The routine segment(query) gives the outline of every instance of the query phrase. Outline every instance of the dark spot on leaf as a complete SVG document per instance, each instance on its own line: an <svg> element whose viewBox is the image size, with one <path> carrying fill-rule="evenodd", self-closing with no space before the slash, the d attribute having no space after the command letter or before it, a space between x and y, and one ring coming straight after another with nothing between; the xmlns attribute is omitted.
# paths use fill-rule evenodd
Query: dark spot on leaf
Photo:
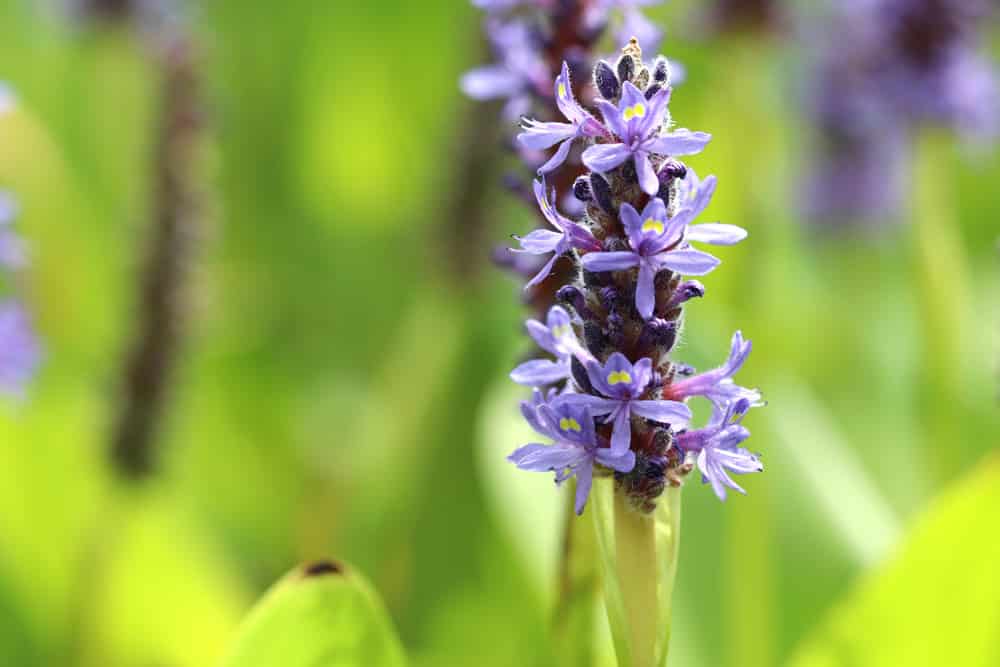
<svg viewBox="0 0 1000 667"><path fill-rule="evenodd" d="M336 574L341 574L343 571L343 566L335 561L329 560L324 560L311 563L304 566L304 577L315 577Z"/></svg>

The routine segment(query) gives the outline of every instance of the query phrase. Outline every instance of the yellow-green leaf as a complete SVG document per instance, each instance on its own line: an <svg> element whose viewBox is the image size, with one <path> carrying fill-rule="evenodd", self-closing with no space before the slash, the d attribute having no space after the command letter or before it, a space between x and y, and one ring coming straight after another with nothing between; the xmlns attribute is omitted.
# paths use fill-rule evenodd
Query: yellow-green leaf
<svg viewBox="0 0 1000 667"><path fill-rule="evenodd" d="M332 561L322 561L294 570L277 583L248 615L221 667L400 667L406 664L403 650L380 599L361 575L349 567Z"/></svg>
<svg viewBox="0 0 1000 667"><path fill-rule="evenodd" d="M993 455L975 474L945 492L914 525L894 558L863 580L800 648L790 663L793 667L933 665L954 665L964 667L985 667L1000 664L1000 543L996 529L1000 508L1000 457Z"/></svg>

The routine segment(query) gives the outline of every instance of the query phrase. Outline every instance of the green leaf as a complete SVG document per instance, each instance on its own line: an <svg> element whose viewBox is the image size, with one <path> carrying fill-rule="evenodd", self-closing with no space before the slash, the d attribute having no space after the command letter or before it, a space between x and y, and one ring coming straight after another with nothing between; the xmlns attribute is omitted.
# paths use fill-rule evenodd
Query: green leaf
<svg viewBox="0 0 1000 667"><path fill-rule="evenodd" d="M406 665L403 650L380 599L361 575L344 565L330 561L321 561L294 570L276 584L247 617L228 655L221 663L221 667L393 667Z"/></svg>
<svg viewBox="0 0 1000 667"><path fill-rule="evenodd" d="M943 494L913 526L896 556L861 582L793 656L791 667L931 665L935 664L974 667L1000 664L1000 572L1000 542L996 534L996 518L1000 513L1000 456L993 455L978 471Z"/></svg>

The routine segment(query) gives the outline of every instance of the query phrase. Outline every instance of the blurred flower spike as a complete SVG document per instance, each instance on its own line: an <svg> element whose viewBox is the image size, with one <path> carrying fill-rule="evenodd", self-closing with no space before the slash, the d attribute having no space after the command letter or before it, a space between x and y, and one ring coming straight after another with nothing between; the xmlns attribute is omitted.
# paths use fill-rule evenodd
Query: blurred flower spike
<svg viewBox="0 0 1000 667"><path fill-rule="evenodd" d="M40 358L40 347L33 328L30 315L15 294L17 274L27 266L27 254L23 241L11 228L18 211L16 203L9 194L0 191L0 281L3 287L3 294L0 298L0 392L10 396L23 397L28 383L35 374Z"/></svg>

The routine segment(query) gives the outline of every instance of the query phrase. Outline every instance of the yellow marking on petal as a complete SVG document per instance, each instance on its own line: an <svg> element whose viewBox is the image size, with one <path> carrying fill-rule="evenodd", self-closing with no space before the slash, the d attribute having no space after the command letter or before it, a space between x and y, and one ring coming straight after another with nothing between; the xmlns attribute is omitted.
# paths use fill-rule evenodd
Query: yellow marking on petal
<svg viewBox="0 0 1000 667"><path fill-rule="evenodd" d="M561 430L566 431L570 431L581 432L582 428L578 421L572 418L564 417L560 419L559 425Z"/></svg>
<svg viewBox="0 0 1000 667"><path fill-rule="evenodd" d="M631 375L626 371L612 371L607 377L608 384L612 386L621 383L629 384L633 381Z"/></svg>
<svg viewBox="0 0 1000 667"><path fill-rule="evenodd" d="M623 113L622 116L625 121L631 120L635 115L634 111L632 107L627 107Z"/></svg>
<svg viewBox="0 0 1000 667"><path fill-rule="evenodd" d="M651 218L645 221L641 228L642 232L654 231L658 235L663 234L664 230L664 224L661 222Z"/></svg>
<svg viewBox="0 0 1000 667"><path fill-rule="evenodd" d="M641 118L646 115L646 106L642 103L636 103L632 108L635 116Z"/></svg>
<svg viewBox="0 0 1000 667"><path fill-rule="evenodd" d="M566 86L563 82L558 85L558 94L560 98L565 99L567 91Z"/></svg>
<svg viewBox="0 0 1000 667"><path fill-rule="evenodd" d="M562 338L568 335L570 329L569 325L560 325L552 328L552 334L556 339Z"/></svg>

